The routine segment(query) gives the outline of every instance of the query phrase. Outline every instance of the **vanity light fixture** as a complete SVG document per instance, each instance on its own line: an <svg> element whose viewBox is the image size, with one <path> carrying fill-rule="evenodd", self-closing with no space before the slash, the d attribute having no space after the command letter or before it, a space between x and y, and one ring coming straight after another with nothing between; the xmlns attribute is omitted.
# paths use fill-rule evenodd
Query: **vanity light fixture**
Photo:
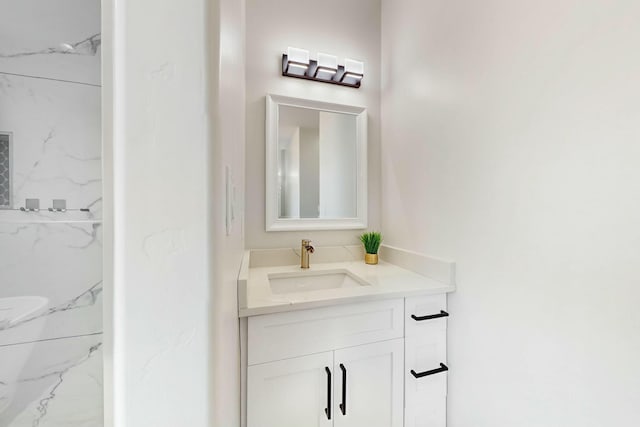
<svg viewBox="0 0 640 427"><path fill-rule="evenodd" d="M342 77L341 81L346 83L359 84L363 77L364 73L364 62L358 61L351 59L345 59L344 73Z"/></svg>
<svg viewBox="0 0 640 427"><path fill-rule="evenodd" d="M314 77L324 80L332 80L336 74L338 70L337 57L332 55L322 53L318 53L318 57L316 71L315 69Z"/></svg>
<svg viewBox="0 0 640 427"><path fill-rule="evenodd" d="M338 61L336 56L323 53L318 53L317 61L309 58L309 53L307 50L289 47L286 54L283 54L282 61L282 76L291 77L345 86L359 88L364 74L364 66L363 62L347 59L344 66L338 65Z"/></svg>
<svg viewBox="0 0 640 427"><path fill-rule="evenodd" d="M283 68L283 72L296 76L305 76L309 68L309 51L302 49L290 47L287 50L287 55L286 68ZM283 67L285 67L285 63L283 61Z"/></svg>

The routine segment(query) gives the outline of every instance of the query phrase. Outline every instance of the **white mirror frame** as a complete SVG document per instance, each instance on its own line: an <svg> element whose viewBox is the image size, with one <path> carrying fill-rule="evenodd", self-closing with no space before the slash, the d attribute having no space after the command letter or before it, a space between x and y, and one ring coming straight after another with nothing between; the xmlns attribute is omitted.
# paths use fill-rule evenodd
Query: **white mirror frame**
<svg viewBox="0 0 640 427"><path fill-rule="evenodd" d="M321 230L363 229L367 227L367 202L368 198L367 179L367 112L365 108L283 96L270 94L266 96L266 216L266 231ZM357 216L353 218L326 219L320 218L280 218L278 206L278 117L280 105L298 107L352 115L356 116L357 136L356 146L357 152Z"/></svg>

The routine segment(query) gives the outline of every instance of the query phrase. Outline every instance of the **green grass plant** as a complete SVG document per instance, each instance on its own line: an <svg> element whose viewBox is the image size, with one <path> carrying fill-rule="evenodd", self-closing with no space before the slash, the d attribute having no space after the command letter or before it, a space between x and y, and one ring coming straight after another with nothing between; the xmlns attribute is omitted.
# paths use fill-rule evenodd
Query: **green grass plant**
<svg viewBox="0 0 640 427"><path fill-rule="evenodd" d="M380 245L382 241L382 236L380 232L372 231L370 232L366 232L359 236L360 240L363 244L365 248L366 253L371 254L377 254Z"/></svg>

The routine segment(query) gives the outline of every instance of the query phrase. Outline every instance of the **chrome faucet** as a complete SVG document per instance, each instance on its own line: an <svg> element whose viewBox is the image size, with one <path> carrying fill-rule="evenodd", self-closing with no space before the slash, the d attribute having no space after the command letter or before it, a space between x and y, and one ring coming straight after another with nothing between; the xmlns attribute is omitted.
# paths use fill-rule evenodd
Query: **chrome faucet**
<svg viewBox="0 0 640 427"><path fill-rule="evenodd" d="M309 240L303 239L301 242L301 268L306 269L310 268L309 267L309 254L314 252L314 247L310 245L311 241Z"/></svg>

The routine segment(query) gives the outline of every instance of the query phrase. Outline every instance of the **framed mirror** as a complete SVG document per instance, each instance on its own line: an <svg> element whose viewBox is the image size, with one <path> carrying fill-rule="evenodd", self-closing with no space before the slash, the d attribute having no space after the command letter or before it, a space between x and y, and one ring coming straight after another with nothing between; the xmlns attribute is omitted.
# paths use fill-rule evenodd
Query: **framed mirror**
<svg viewBox="0 0 640 427"><path fill-rule="evenodd" d="M266 102L266 231L364 229L367 225L367 114L365 108L273 95L267 95Z"/></svg>

